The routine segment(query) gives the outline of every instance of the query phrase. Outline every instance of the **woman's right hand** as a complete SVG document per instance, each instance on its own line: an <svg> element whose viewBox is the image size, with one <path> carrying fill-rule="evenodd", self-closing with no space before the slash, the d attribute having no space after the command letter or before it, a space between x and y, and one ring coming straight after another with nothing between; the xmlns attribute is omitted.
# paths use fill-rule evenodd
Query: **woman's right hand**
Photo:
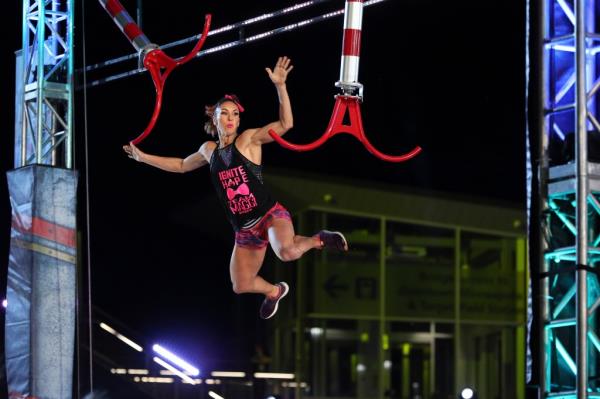
<svg viewBox="0 0 600 399"><path fill-rule="evenodd" d="M134 144L130 142L129 145L125 145L123 146L123 150L128 154L129 158L131 158L139 162L141 162L141 157L142 159L143 152L137 148Z"/></svg>

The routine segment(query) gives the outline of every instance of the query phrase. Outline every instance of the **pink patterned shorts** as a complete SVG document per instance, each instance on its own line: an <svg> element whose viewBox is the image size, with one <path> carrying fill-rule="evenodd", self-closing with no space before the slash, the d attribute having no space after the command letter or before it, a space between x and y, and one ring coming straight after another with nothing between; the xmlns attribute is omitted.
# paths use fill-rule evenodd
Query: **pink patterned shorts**
<svg viewBox="0 0 600 399"><path fill-rule="evenodd" d="M256 225L248 229L241 229L235 233L235 243L240 247L251 249L262 249L268 245L268 229L272 224L274 219L279 218L291 221L291 216L288 210L280 204L276 203L260 220Z"/></svg>

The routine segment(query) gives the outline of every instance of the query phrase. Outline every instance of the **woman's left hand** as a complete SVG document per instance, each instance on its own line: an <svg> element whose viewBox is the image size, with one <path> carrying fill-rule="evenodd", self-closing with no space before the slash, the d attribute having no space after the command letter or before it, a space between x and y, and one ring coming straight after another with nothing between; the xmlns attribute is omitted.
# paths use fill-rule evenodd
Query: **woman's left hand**
<svg viewBox="0 0 600 399"><path fill-rule="evenodd" d="M277 62L273 70L269 68L265 68L270 78L274 85L281 85L285 84L288 73L293 69L293 65L290 65L291 60L288 57L284 56L278 58Z"/></svg>
<svg viewBox="0 0 600 399"><path fill-rule="evenodd" d="M126 152L130 159L131 158L135 160L135 161L142 162L142 156L144 153L139 149L131 142L130 141L129 145L124 145L122 149Z"/></svg>

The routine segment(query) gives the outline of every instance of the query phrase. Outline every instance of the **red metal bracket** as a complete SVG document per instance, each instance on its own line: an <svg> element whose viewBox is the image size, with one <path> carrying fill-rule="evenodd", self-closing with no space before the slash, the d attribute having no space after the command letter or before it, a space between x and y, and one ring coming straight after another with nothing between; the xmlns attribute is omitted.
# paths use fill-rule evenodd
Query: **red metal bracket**
<svg viewBox="0 0 600 399"><path fill-rule="evenodd" d="M163 90L166 80L170 73L178 66L185 64L190 60L199 52L205 41L210 27L211 15L207 13L205 20L203 31L199 40L189 54L177 60L175 60L167 55L159 48L153 49L146 54L143 60L143 64L149 72L152 78L156 92L156 97L154 111L149 123L143 132L131 142L136 145L149 135L155 125L161 110Z"/></svg>
<svg viewBox="0 0 600 399"><path fill-rule="evenodd" d="M325 143L328 139L337 134L342 133L347 133L352 135L358 139L366 148L371 153L380 159L389 162L401 162L406 161L414 157L422 151L421 147L417 146L411 151L403 155L393 156L385 154L377 150L368 140L364 132L359 102L359 98L354 96L337 95L333 112L325 133L318 139L312 143L301 145L289 143L271 129L269 131L269 135L279 144L287 149L301 152L313 150ZM349 113L350 125L344 125L343 121L347 109Z"/></svg>

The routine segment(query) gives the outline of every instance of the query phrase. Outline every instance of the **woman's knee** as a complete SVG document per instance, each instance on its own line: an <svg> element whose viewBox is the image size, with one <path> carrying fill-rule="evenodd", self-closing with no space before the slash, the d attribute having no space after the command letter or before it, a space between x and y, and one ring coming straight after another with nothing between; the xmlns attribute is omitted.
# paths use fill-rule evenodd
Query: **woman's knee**
<svg viewBox="0 0 600 399"><path fill-rule="evenodd" d="M253 283L253 281L249 279L245 279L241 280L233 280L232 283L232 288L234 292L234 293L239 294L247 293L252 291Z"/></svg>
<svg viewBox="0 0 600 399"><path fill-rule="evenodd" d="M288 246L282 247L276 253L276 254L281 261L285 262L292 261L298 259L298 252L296 248L292 245Z"/></svg>

